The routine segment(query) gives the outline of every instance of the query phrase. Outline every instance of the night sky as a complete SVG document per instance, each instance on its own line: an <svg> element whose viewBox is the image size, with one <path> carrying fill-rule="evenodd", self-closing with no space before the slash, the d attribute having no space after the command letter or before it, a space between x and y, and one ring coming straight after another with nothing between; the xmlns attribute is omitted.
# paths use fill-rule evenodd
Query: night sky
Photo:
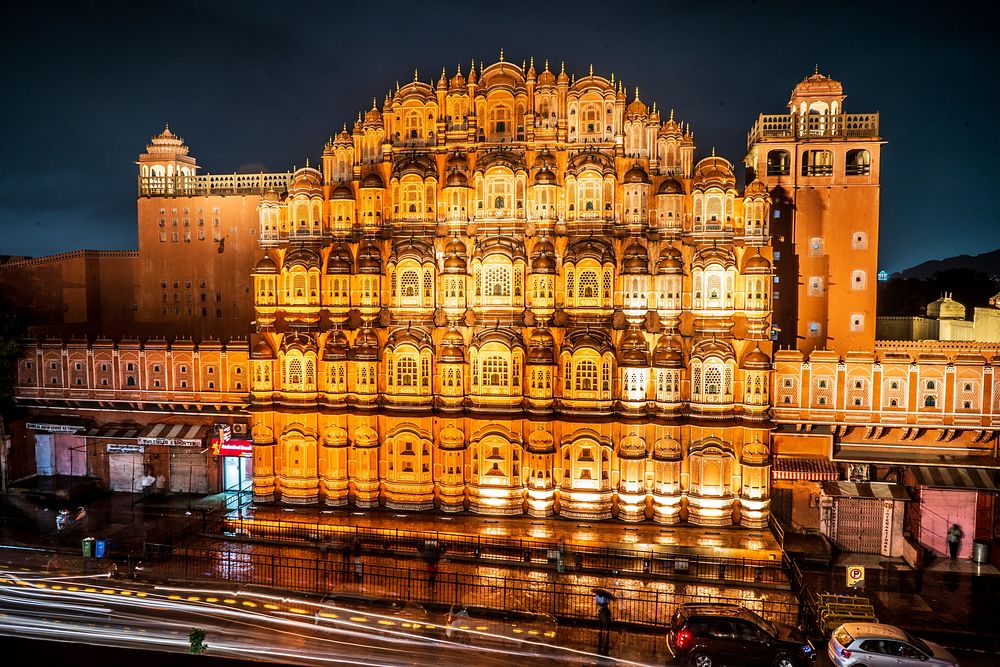
<svg viewBox="0 0 1000 667"><path fill-rule="evenodd" d="M963 253L976 254L1000 247L995 190L998 177L998 33L974 8L980 3L766 2L467 2L448 9L444 4L409 2L236 3L174 0L154 3L19 3L4 15L0 32L4 69L0 174L0 254L37 256L78 249L135 249L136 157L166 123L186 140L204 173L282 171L318 161L325 140L396 85L412 80L414 67L425 81L461 64L467 74L470 60L495 62L502 46L506 60L519 63L533 55L539 71L546 58L554 69L565 59L568 73L611 75L660 109L692 124L699 158L716 152L740 164L747 132L759 113L784 113L790 90L815 67L844 83L847 113L880 111L883 148L880 267L893 272L927 259Z"/></svg>

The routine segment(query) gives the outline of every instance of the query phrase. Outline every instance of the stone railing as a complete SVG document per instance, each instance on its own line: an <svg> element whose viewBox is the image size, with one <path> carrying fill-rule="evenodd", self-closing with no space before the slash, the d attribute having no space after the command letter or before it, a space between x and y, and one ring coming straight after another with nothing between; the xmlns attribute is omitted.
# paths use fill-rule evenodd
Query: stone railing
<svg viewBox="0 0 1000 667"><path fill-rule="evenodd" d="M139 196L187 196L263 194L271 190L279 193L286 192L292 173L229 174L215 175L210 174L190 176L139 176L138 191Z"/></svg>
<svg viewBox="0 0 1000 667"><path fill-rule="evenodd" d="M747 136L747 147L758 141L774 138L798 139L803 138L866 138L875 139L879 138L879 115L875 113L863 114L810 115L802 116L792 114L770 115L760 114Z"/></svg>

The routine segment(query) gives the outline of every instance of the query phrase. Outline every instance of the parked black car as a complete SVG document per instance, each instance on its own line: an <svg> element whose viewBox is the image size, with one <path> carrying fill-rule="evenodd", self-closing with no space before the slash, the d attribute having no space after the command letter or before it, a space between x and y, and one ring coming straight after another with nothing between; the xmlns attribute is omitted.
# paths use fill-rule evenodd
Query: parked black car
<svg viewBox="0 0 1000 667"><path fill-rule="evenodd" d="M686 603L679 606L672 618L667 638L667 648L675 658L695 667L716 667L721 665L783 667L804 667L812 665L817 655L813 646L796 628L773 624L739 605L718 603Z"/></svg>

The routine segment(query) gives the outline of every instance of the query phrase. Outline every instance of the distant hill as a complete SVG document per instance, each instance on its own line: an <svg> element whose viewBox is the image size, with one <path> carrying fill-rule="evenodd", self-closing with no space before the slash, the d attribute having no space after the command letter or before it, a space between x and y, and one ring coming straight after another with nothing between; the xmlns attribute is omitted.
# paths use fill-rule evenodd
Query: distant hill
<svg viewBox="0 0 1000 667"><path fill-rule="evenodd" d="M956 269L966 269L986 274L995 280L1000 278L1000 248L992 251L974 256L966 255L955 256L939 260L930 260L906 269L895 275L906 278L924 279L933 277L935 273Z"/></svg>

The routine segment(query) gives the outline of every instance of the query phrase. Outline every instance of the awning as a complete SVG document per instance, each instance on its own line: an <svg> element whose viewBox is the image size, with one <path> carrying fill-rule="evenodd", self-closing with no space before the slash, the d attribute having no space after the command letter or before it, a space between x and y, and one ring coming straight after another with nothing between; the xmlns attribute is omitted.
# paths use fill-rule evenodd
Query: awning
<svg viewBox="0 0 1000 667"><path fill-rule="evenodd" d="M129 440L136 439L141 432L143 427L136 425L107 425L88 429L84 435L89 438Z"/></svg>
<svg viewBox="0 0 1000 667"><path fill-rule="evenodd" d="M943 447L933 448L917 446L904 449L904 445L897 444L879 445L852 443L840 443L834 446L832 459L838 462L871 463L882 465L927 466L937 467L946 466L965 468L971 467L1000 469L1000 459L991 455L988 449L951 448L950 452Z"/></svg>
<svg viewBox="0 0 1000 667"><path fill-rule="evenodd" d="M916 480L918 486L941 488L948 488L989 491L996 491L1000 490L996 482L994 471L977 468L965 468L920 466L909 468Z"/></svg>
<svg viewBox="0 0 1000 667"><path fill-rule="evenodd" d="M188 424L156 424L146 427L138 437L138 444L145 445L190 446L202 446L210 428L206 425Z"/></svg>
<svg viewBox="0 0 1000 667"><path fill-rule="evenodd" d="M911 500L905 487L897 484L835 481L823 482L823 495L830 496L842 496L862 498L873 498L897 500Z"/></svg>
<svg viewBox="0 0 1000 667"><path fill-rule="evenodd" d="M772 478L778 480L834 481L840 478L839 470L836 464L826 459L814 458L777 457L774 462L772 469Z"/></svg>

